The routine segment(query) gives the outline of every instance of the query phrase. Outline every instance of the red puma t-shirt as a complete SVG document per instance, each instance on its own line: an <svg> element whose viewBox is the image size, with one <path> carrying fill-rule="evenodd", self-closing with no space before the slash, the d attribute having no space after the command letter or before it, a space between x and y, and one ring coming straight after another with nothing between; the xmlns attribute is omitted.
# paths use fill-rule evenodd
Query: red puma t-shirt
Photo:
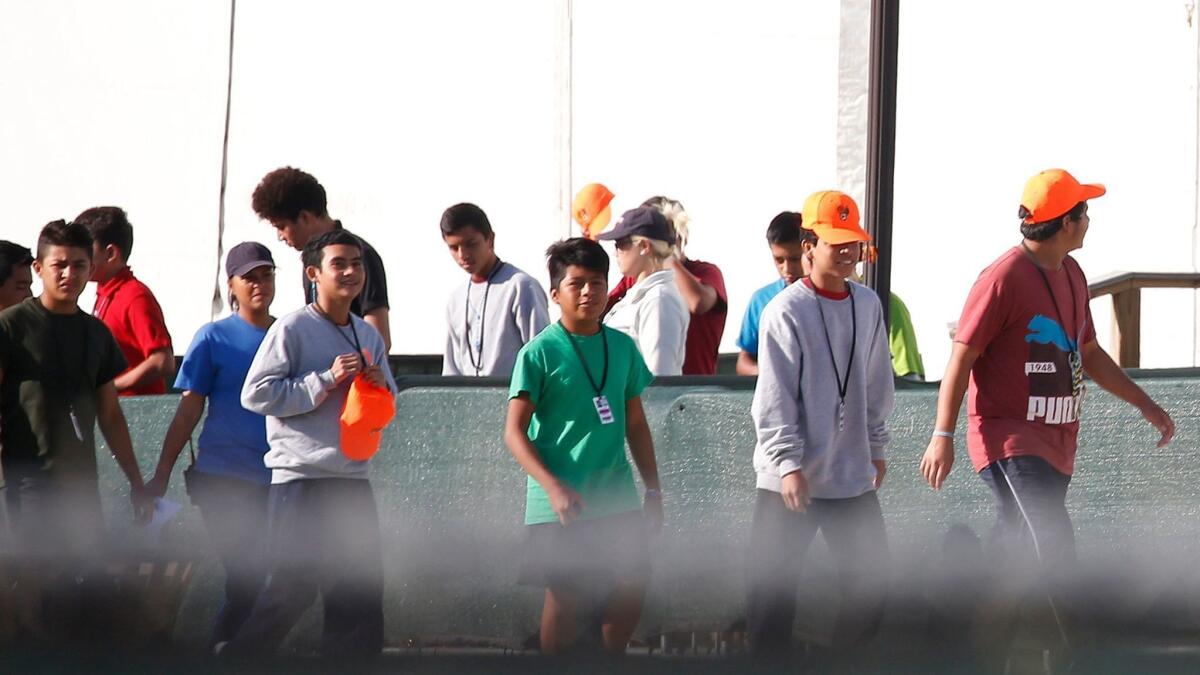
<svg viewBox="0 0 1200 675"><path fill-rule="evenodd" d="M1024 455L1040 456L1065 475L1073 474L1082 397L1074 395L1070 353L1095 339L1086 278L1077 262L1068 255L1059 271L1043 270L1050 287L1020 245L1008 251L982 272L970 292L960 319L955 340L982 352L971 370L968 395L968 451L976 472L999 459Z"/></svg>

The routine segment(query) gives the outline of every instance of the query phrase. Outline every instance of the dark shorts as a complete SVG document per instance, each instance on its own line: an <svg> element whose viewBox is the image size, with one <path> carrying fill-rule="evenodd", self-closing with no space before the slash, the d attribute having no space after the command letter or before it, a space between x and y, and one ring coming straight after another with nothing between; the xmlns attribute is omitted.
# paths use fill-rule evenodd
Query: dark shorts
<svg viewBox="0 0 1200 675"><path fill-rule="evenodd" d="M519 578L520 583L540 587L608 587L620 582L646 582L650 573L647 524L641 510L576 522L566 527L558 523L528 525Z"/></svg>

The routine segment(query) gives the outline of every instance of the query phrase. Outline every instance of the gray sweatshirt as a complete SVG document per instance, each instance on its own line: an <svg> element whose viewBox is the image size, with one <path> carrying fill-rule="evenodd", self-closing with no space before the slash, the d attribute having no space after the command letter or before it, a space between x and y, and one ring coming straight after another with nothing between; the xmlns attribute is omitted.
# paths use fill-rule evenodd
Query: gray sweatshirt
<svg viewBox="0 0 1200 675"><path fill-rule="evenodd" d="M520 349L549 324L547 296L540 285L530 276L509 263L500 262L501 267L495 271L489 288L487 283L468 282L457 287L447 303L447 335L444 353L442 375L494 376L510 376ZM486 314L483 305L486 295Z"/></svg>
<svg viewBox="0 0 1200 675"><path fill-rule="evenodd" d="M857 341L845 399L844 428L838 431L839 377L846 378L853 328L850 299L836 300L821 297L804 283L795 283L778 294L766 307L761 317L758 362L760 370L752 406L757 438L754 460L758 488L779 492L783 475L802 469L812 498L831 499L855 497L872 490L876 471L871 461L883 459L889 438L887 420L893 408L894 385L886 327L877 295L866 287L849 281L857 317ZM837 365L836 372L830 355L829 342Z"/></svg>
<svg viewBox="0 0 1200 675"><path fill-rule="evenodd" d="M340 417L352 380L336 385L330 369L337 356L354 352L354 331L364 352L372 364L382 364L390 387L394 392L396 387L389 368L383 339L376 329L358 317L351 315L352 326L338 326L320 314L311 304L275 321L269 329L253 360L242 389L241 403L247 409L265 416L269 449L264 458L265 465L272 470L272 483L277 484L300 479L323 478L367 478L369 462L348 460L340 451Z"/></svg>

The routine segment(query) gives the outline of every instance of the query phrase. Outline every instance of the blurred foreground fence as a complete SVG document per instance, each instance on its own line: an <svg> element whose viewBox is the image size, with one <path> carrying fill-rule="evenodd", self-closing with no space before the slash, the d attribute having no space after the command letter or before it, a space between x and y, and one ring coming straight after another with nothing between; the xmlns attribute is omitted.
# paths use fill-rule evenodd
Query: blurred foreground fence
<svg viewBox="0 0 1200 675"><path fill-rule="evenodd" d="M505 388L417 378L398 396L398 412L371 474L382 520L387 583L385 600L388 644L398 646L449 636L470 637L515 646L535 631L541 603L539 591L515 584L523 532L524 477L502 444ZM1197 460L1197 417L1200 410L1200 378L1142 379L1142 385L1175 416L1180 432L1169 448L1155 449L1156 436L1135 411L1092 385L1086 401L1079 459L1068 502L1077 531L1081 578L1098 577L1096 611L1140 623L1163 622L1188 630L1196 625L1199 590L1194 562L1200 550L1200 464ZM657 384L645 395L663 480L667 524L654 546L655 570L639 636L664 631L720 631L733 624L744 612L744 567L754 493L752 425L749 416L752 381L730 378ZM992 521L992 501L982 481L972 474L959 436L960 456L946 488L936 494L923 485L916 469L934 418L935 389L898 390L887 478L881 494L893 557L893 600L888 626L920 627L947 583L938 574L944 534L952 523L964 523L983 536ZM195 561L194 572L175 626L175 642L182 646L204 644L221 595L220 568L209 552L198 512L188 504L180 473L188 461L184 454L167 497L186 506L162 534L160 545ZM836 603L835 570L820 539L804 562L797 631L819 641L828 633ZM123 400L143 471L151 471L178 397L168 396ZM108 523L117 538L134 538L124 482L112 460L102 456L102 486ZM314 640L320 610L315 608L292 639Z"/></svg>

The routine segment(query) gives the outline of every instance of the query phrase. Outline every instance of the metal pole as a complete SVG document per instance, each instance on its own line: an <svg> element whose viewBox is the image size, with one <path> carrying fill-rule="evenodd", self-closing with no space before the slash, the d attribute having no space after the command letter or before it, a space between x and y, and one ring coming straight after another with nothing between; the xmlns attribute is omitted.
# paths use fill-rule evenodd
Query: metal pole
<svg viewBox="0 0 1200 675"><path fill-rule="evenodd" d="M881 300L885 321L890 322L889 308L893 234L893 198L895 147L897 57L899 11L899 0L873 0L871 12L871 38L868 111L868 155L864 215L878 253L876 263L866 266L866 283L875 290Z"/></svg>

